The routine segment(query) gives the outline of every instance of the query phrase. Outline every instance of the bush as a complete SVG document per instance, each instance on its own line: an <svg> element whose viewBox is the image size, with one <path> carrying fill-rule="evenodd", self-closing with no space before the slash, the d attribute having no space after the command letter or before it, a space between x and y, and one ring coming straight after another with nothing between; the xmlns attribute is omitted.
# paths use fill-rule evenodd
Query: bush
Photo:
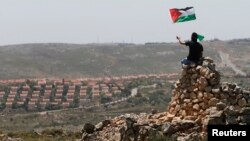
<svg viewBox="0 0 250 141"><path fill-rule="evenodd" d="M104 95L103 96L101 95L100 99L100 103L103 104L107 103L112 101L112 98Z"/></svg>
<svg viewBox="0 0 250 141"><path fill-rule="evenodd" d="M41 134L46 135L58 136L62 136L63 134L63 130L61 129L48 129L41 132L43 133Z"/></svg>

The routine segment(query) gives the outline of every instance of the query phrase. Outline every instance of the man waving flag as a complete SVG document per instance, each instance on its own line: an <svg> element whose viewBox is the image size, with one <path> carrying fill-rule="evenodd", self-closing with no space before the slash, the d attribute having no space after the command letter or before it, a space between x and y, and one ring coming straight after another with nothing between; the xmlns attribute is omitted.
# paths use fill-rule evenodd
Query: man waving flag
<svg viewBox="0 0 250 141"><path fill-rule="evenodd" d="M182 9L174 8L173 8L169 10L170 12L171 17L174 23L184 22L194 20L196 19L196 14L195 16L194 8L192 7L187 7Z"/></svg>

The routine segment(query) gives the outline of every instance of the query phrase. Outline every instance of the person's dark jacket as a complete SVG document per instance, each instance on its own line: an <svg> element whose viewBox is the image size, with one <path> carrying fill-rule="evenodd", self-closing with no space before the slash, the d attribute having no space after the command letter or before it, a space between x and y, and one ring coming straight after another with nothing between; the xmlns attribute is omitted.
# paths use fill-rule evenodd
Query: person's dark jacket
<svg viewBox="0 0 250 141"><path fill-rule="evenodd" d="M187 41L186 43L185 41L185 45L189 47L189 55L187 57L188 60L195 62L197 62L202 58L203 54L203 46L198 42L191 41Z"/></svg>

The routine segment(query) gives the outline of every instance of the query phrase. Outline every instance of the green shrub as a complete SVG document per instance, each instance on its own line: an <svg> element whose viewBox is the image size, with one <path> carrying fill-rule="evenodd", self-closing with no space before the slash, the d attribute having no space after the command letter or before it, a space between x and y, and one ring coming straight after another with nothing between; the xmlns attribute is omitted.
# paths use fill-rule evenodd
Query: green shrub
<svg viewBox="0 0 250 141"><path fill-rule="evenodd" d="M48 129L41 132L43 133L41 134L46 135L58 136L62 136L63 134L63 130L61 129Z"/></svg>

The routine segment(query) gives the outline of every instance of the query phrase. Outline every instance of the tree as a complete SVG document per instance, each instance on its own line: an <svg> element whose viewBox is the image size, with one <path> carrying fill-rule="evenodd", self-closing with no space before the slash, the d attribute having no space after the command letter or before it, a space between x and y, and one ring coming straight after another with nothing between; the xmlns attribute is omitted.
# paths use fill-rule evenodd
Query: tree
<svg viewBox="0 0 250 141"><path fill-rule="evenodd" d="M101 92L100 97L100 103L102 104L107 103L112 101L112 98L105 95L104 92Z"/></svg>

